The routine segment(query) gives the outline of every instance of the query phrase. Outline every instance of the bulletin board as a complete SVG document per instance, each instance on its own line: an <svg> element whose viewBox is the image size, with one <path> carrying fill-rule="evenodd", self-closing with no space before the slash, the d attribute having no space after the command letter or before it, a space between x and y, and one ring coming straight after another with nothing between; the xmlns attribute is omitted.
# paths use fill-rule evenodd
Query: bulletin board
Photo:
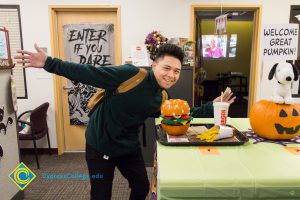
<svg viewBox="0 0 300 200"><path fill-rule="evenodd" d="M0 4L0 28L6 27L9 33L10 49L11 54L14 55L17 50L23 49L22 28L21 18L20 7L19 5L14 5ZM26 99L28 98L26 81L26 72L24 68L23 69L23 65L15 62L16 64L12 71L13 75L15 76L16 84L16 94L18 99Z"/></svg>

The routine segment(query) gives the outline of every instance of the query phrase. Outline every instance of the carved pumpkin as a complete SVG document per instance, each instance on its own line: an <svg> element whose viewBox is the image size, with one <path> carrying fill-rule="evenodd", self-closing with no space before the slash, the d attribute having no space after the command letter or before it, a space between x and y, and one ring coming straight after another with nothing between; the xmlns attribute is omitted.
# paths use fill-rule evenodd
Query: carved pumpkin
<svg viewBox="0 0 300 200"><path fill-rule="evenodd" d="M267 139L278 140L291 139L295 137L300 134L300 106L296 104L278 104L270 101L264 100L255 103L252 107L250 111L250 122L251 126L255 133L259 136Z"/></svg>
<svg viewBox="0 0 300 200"><path fill-rule="evenodd" d="M170 125L163 123L161 123L162 128L170 135L176 136L183 135L187 131L190 126L190 123L188 123L185 125Z"/></svg>
<svg viewBox="0 0 300 200"><path fill-rule="evenodd" d="M184 134L186 132L190 125L190 120L191 122L192 118L190 115L190 108L187 102L183 100L179 99L171 99L164 101L162 105L161 106L161 116L162 120L161 125L164 130L170 135L174 135L175 136Z"/></svg>

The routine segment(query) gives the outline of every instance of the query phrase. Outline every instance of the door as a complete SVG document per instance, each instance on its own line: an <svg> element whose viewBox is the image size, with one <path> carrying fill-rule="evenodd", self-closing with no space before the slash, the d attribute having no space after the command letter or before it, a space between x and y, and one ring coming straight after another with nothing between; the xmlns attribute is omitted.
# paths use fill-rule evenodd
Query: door
<svg viewBox="0 0 300 200"><path fill-rule="evenodd" d="M117 65L121 63L120 49L120 32L119 7L96 7L86 7L82 8L78 7L71 7L67 8L51 7L52 23L51 22L52 32L52 55L65 61L65 51L63 26L71 24L113 24L115 29L114 34L114 45L115 59L114 63ZM56 121L57 127L58 149L59 155L66 151L80 151L85 149L85 133L86 125L70 125L70 119L68 97L68 92L69 88L67 85L68 80L63 77L55 76L54 80L55 96Z"/></svg>
<svg viewBox="0 0 300 200"><path fill-rule="evenodd" d="M255 102L256 96L257 77L259 54L259 33L261 22L261 6L223 6L224 11L227 15L231 22L229 27L229 21L227 21L228 28L226 33L222 35L214 35L214 19L221 14L217 6L192 6L193 13L191 30L192 38L195 38L198 52L198 67L196 75L197 84L202 86L197 88L197 93L198 97L205 101L209 101L220 95L221 86L227 86L222 84L222 78L228 75L232 80L230 80L230 86L235 93L239 97L233 105L236 107L235 117L246 117L249 109ZM210 56L206 51L211 41L218 41L220 48L223 42L224 56ZM205 29L199 25L206 25ZM215 36L218 40L214 40ZM239 34L234 33L239 31ZM243 66L250 66L246 68ZM201 65L205 66L200 68ZM204 37L198 37L206 35Z"/></svg>

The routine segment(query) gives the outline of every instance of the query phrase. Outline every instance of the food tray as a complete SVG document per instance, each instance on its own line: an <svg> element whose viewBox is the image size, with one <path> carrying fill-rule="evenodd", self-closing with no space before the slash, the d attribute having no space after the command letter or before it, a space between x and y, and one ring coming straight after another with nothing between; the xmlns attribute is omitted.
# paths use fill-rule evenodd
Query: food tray
<svg viewBox="0 0 300 200"><path fill-rule="evenodd" d="M166 132L162 129L161 125L156 125L156 135L157 141L163 145L172 146L233 146L242 145L247 142L248 142L249 139L243 134L234 127L230 125L226 125L233 128L233 136L229 138L226 138L218 140L211 142L202 141L194 136L186 136L188 140L188 142L170 142L168 141ZM214 126L214 124L191 124L191 126L204 126L208 129Z"/></svg>

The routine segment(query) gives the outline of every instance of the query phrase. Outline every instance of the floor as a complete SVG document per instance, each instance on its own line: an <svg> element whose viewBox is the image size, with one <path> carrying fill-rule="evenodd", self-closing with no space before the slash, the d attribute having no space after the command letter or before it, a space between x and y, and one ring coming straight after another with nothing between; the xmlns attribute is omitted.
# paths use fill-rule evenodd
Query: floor
<svg viewBox="0 0 300 200"><path fill-rule="evenodd" d="M90 199L90 184L88 179L46 179L46 174L50 175L57 174L88 174L84 153L69 153L61 156L53 155L39 155L40 164L40 168L38 171L37 169L34 155L22 155L22 160L37 176L24 191L25 193L25 200L52 200L56 199L77 200L86 200ZM127 180L123 178L119 171L116 169L113 185L112 200L124 200L129 199L130 190L129 189ZM149 180L151 180L152 172L152 168L147 168ZM150 192L148 196L150 199Z"/></svg>

